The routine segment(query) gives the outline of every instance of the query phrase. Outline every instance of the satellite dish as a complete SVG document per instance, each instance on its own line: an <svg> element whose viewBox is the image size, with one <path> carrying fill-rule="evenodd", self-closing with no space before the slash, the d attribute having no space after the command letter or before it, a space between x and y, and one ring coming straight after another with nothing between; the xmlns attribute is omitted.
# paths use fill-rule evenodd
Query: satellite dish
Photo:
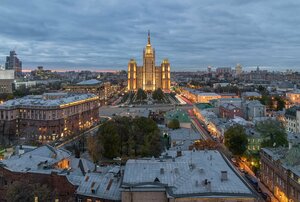
<svg viewBox="0 0 300 202"><path fill-rule="evenodd" d="M274 148L276 146L276 142L274 142L273 145Z"/></svg>

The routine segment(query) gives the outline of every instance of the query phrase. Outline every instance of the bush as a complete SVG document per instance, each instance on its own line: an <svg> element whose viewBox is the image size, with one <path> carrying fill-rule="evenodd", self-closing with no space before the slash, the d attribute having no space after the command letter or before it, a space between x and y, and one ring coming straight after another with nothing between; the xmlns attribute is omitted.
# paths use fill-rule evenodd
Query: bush
<svg viewBox="0 0 300 202"><path fill-rule="evenodd" d="M179 129L180 127L180 121L179 123L178 119L175 119L171 120L168 124L168 128L175 129Z"/></svg>

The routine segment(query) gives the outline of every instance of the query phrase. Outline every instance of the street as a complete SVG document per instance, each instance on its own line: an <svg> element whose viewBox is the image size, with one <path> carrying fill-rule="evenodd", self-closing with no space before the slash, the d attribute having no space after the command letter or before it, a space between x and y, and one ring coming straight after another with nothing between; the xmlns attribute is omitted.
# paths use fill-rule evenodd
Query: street
<svg viewBox="0 0 300 202"><path fill-rule="evenodd" d="M210 139L217 142L218 145L217 150L225 156L223 157L226 157L228 162L231 162L232 165L237 167L236 168L237 172L243 179L248 185L250 187L251 187L253 192L260 196L260 195L257 191L251 184L244 174L238 171L242 167L234 165L231 161L232 155L230 151L225 147L225 145L214 139L212 137L209 133L202 125L198 119L196 117L193 111L194 110L187 110L187 111L192 121L196 128L203 137L205 139ZM259 183L258 185L262 192L266 193L270 196L271 196L272 201L277 202L270 192L263 184ZM253 177L259 181L257 177L254 174L251 169L247 166L247 172ZM259 200L264 201L262 197L259 198L261 199Z"/></svg>

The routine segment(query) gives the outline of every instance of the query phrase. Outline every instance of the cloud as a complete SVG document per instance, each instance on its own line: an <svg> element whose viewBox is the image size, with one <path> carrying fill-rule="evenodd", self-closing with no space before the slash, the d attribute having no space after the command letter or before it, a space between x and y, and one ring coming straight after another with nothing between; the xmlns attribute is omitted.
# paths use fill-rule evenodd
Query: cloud
<svg viewBox="0 0 300 202"><path fill-rule="evenodd" d="M237 62L245 66L260 66L287 67L297 69L300 63L300 40L299 36L300 26L300 20L298 16L300 9L300 2L296 0L263 1L257 0L250 1L230 0L226 1L220 0L186 0L145 1L131 0L126 1L118 0L57 0L49 1L29 0L25 1L21 0L2 0L0 10L0 62L3 63L8 52L15 47L25 67L33 67L40 65L51 68L69 68L78 67L86 68L91 67L101 69L127 69L128 60L135 57L140 65L142 61L142 50L146 43L147 29L151 30L151 41L156 50L156 63L159 64L162 59L168 57L173 70L196 70L210 65L217 66L234 66Z"/></svg>

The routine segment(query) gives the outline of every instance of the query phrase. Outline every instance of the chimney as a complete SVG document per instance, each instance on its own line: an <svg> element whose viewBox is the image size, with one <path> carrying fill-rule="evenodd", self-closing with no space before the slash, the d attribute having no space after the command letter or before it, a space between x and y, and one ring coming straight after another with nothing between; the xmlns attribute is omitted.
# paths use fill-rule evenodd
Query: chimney
<svg viewBox="0 0 300 202"><path fill-rule="evenodd" d="M160 174L164 174L164 168L160 168Z"/></svg>
<svg viewBox="0 0 300 202"><path fill-rule="evenodd" d="M225 181L228 180L228 175L227 171L221 171L221 181Z"/></svg>
<svg viewBox="0 0 300 202"><path fill-rule="evenodd" d="M203 168L199 168L199 172L200 174L204 173L204 169Z"/></svg>
<svg viewBox="0 0 300 202"><path fill-rule="evenodd" d="M175 174L179 174L179 169L177 168L174 169Z"/></svg>
<svg viewBox="0 0 300 202"><path fill-rule="evenodd" d="M196 165L194 163L190 163L192 164L189 164L189 166L191 170L195 169Z"/></svg>
<svg viewBox="0 0 300 202"><path fill-rule="evenodd" d="M177 151L177 156L175 157L179 157L182 156L182 151L180 150L181 151Z"/></svg>
<svg viewBox="0 0 300 202"><path fill-rule="evenodd" d="M289 151L293 146L293 143L291 142L288 143L288 147Z"/></svg>
<svg viewBox="0 0 300 202"><path fill-rule="evenodd" d="M208 191L211 191L211 181L208 181L206 187Z"/></svg>

